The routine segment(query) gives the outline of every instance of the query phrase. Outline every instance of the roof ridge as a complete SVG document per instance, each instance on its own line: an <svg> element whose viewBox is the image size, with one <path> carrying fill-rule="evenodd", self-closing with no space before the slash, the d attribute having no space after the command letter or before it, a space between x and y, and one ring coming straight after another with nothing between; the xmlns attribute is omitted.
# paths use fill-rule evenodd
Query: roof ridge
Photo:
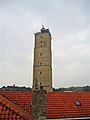
<svg viewBox="0 0 90 120"><path fill-rule="evenodd" d="M32 116L31 114L22 108L11 101L6 98L0 94L0 102L7 107L12 110L16 113L20 115L21 116L26 119L31 120Z"/></svg>

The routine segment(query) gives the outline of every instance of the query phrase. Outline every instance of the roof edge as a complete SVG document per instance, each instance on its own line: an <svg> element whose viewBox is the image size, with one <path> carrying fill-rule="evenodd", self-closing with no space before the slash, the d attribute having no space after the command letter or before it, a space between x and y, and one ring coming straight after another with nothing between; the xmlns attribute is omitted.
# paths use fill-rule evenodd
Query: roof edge
<svg viewBox="0 0 90 120"><path fill-rule="evenodd" d="M32 115L22 108L17 105L6 98L1 95L0 96L0 102L11 110L12 110L16 113L18 114L22 117L26 119L31 120L32 116Z"/></svg>

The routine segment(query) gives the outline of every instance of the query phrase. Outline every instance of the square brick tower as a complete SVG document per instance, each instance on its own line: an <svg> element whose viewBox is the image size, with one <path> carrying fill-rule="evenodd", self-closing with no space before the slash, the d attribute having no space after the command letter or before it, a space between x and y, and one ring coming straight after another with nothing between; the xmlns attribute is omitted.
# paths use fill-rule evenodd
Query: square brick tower
<svg viewBox="0 0 90 120"><path fill-rule="evenodd" d="M49 29L45 29L43 25L42 28L40 32L35 33L35 41L34 54L34 58L33 73L33 90L40 87L40 86L44 86L42 87L47 91L52 92L53 88L52 90L52 59L51 44L51 35Z"/></svg>

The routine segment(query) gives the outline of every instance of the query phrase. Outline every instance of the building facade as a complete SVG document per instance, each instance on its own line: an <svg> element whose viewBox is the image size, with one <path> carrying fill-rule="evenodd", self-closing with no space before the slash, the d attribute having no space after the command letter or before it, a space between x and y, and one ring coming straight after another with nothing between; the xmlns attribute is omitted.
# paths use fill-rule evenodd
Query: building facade
<svg viewBox="0 0 90 120"><path fill-rule="evenodd" d="M38 86L43 86L46 91L52 91L52 58L51 43L51 35L49 29L45 29L43 25L42 28L40 32L36 33L35 34L35 38L34 53L34 58L33 73L33 86L32 88L34 89L40 87Z"/></svg>

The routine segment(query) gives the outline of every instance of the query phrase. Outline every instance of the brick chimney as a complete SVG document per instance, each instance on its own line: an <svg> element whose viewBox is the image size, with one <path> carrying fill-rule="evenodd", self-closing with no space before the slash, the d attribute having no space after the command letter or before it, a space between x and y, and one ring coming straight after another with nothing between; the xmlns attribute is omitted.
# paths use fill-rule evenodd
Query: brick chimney
<svg viewBox="0 0 90 120"><path fill-rule="evenodd" d="M33 120L46 120L46 90L42 89L37 89L33 90L32 94L33 92L32 97L32 114Z"/></svg>

